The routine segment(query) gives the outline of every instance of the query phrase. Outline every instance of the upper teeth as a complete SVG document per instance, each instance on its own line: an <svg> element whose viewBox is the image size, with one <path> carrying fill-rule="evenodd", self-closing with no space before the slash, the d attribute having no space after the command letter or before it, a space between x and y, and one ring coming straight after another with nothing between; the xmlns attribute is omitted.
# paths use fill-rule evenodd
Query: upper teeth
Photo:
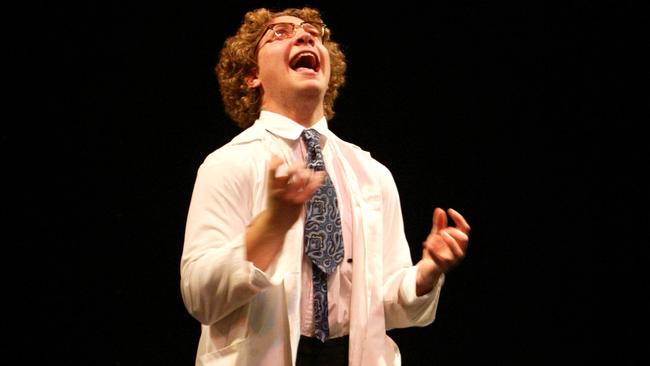
<svg viewBox="0 0 650 366"><path fill-rule="evenodd" d="M313 53L309 52L304 52L297 54L293 59L293 60L291 64L292 67L296 65L299 61L301 59L304 57L309 57L314 59L314 63L315 65L318 63L317 58Z"/></svg>
<svg viewBox="0 0 650 366"><path fill-rule="evenodd" d="M307 56L311 56L314 57L314 55L312 53L308 52L301 52L303 53L299 53L298 56L299 57Z"/></svg>

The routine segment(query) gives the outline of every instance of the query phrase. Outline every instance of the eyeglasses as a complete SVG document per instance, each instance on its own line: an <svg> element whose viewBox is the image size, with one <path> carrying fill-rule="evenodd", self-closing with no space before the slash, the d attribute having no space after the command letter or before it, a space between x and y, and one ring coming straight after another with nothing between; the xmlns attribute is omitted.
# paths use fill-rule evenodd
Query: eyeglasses
<svg viewBox="0 0 650 366"><path fill-rule="evenodd" d="M272 41L290 38L294 36L297 28L301 28L315 38L322 42L325 38L325 34L326 25L318 22L304 21L298 24L285 22L271 24L266 27L259 37L256 44L256 49L260 48L265 44ZM260 42L268 30L273 30L273 37L257 48Z"/></svg>

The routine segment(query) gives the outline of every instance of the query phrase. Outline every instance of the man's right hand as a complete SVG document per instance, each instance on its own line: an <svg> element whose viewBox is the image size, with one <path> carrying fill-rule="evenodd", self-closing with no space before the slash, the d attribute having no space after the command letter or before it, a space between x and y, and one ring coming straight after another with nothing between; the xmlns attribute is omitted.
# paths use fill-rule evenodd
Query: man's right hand
<svg viewBox="0 0 650 366"><path fill-rule="evenodd" d="M268 194L267 211L269 211L274 228L280 230L288 231L297 220L302 212L304 205L322 184L324 177L324 172L316 172L306 167L304 163L295 164L287 167L286 172L279 172L280 167L284 165L283 159L273 154L269 164L268 175Z"/></svg>
<svg viewBox="0 0 650 366"><path fill-rule="evenodd" d="M269 163L267 182L267 207L253 220L246 233L246 239L247 259L260 269L265 270L275 257L282 247L286 233L298 219L302 213L304 205L322 184L325 174L324 172L315 172L302 164L295 164L287 167L286 173L279 171L284 162L280 157L273 155Z"/></svg>

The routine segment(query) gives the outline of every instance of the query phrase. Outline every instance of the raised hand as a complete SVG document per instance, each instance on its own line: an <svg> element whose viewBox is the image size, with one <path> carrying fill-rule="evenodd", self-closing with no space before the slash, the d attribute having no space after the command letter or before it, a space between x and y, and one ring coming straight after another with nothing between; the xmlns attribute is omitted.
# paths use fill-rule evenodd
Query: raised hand
<svg viewBox="0 0 650 366"><path fill-rule="evenodd" d="M422 259L418 264L418 273L416 286L418 295L424 294L432 289L435 283L441 274L445 273L451 268L459 263L465 256L469 240L470 226L460 213L452 209L448 209L448 213L456 226L448 226L447 214L440 208L436 208L433 213L432 226L431 232L423 243L423 252Z"/></svg>
<svg viewBox="0 0 650 366"><path fill-rule="evenodd" d="M268 196L266 209L259 214L248 227L245 238L246 243L247 259L254 263L257 267L263 270L270 264L282 247L286 233L295 223L303 212L304 203L308 201L317 189L322 185L325 172L315 172L302 164L295 164L287 167L283 165L283 159L273 155L269 163L267 182ZM281 167L286 167L286 171L281 171Z"/></svg>
<svg viewBox="0 0 650 366"><path fill-rule="evenodd" d="M302 212L304 203L308 201L317 189L322 185L324 177L324 171L316 172L306 167L304 163L295 164L287 167L286 172L281 172L279 168L283 165L283 160L274 154L269 163L268 176L268 202L267 209L271 219L275 225L280 225L278 229L288 230L297 220Z"/></svg>

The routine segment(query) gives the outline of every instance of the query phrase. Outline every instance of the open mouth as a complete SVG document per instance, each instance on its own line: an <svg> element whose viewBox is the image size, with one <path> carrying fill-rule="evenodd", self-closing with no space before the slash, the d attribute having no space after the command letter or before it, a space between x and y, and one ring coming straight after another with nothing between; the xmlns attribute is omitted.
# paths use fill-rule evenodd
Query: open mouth
<svg viewBox="0 0 650 366"><path fill-rule="evenodd" d="M304 51L295 55L291 60L289 64L290 68L296 71L300 71L302 69L306 69L314 71L318 71L320 66L318 58L316 54L312 52L308 51Z"/></svg>

